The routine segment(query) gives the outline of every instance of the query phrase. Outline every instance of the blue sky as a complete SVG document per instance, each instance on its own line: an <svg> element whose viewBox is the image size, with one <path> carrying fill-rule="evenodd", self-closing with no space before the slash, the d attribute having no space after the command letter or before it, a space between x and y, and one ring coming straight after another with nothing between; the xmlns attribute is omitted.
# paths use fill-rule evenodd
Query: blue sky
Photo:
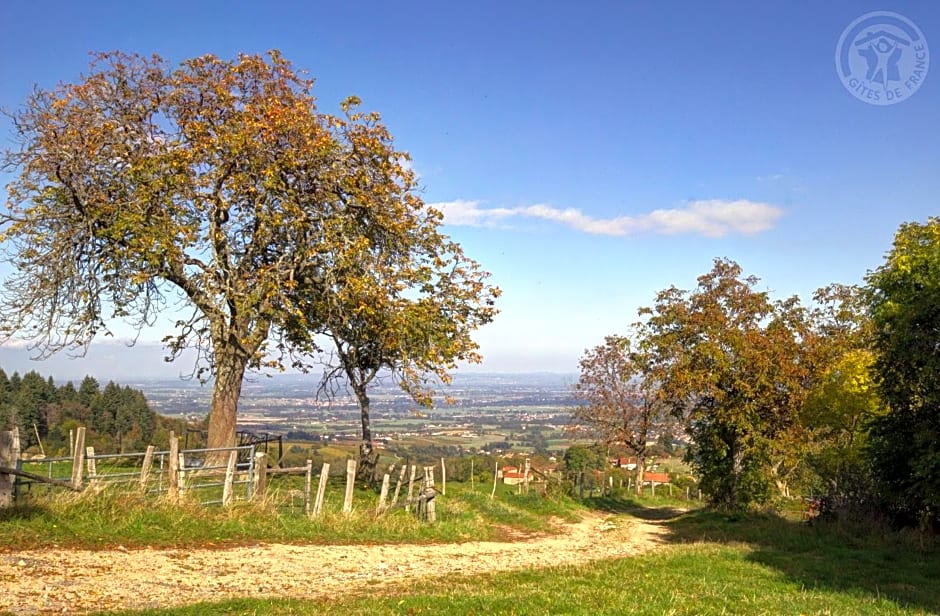
<svg viewBox="0 0 940 616"><path fill-rule="evenodd" d="M872 106L853 97L840 82L833 59L841 32L862 13L884 9L905 15L921 30L940 62L940 4L933 2L631 2L553 3L523 1L462 3L36 2L5 0L0 8L0 107L16 107L33 87L74 80L88 66L88 51L116 49L161 55L172 62L209 52L224 57L276 48L315 78L320 107L331 112L349 93L361 96L365 108L379 111L401 147L412 154L427 203L443 204L450 234L489 271L504 291L499 318L477 334L486 358L482 368L494 371L576 371L579 354L611 333L622 333L658 290L674 285L689 289L717 256L733 258L777 297L809 294L829 282L857 283L880 263L899 223L935 215L940 186L940 67L906 100L894 106ZM44 373L124 375L126 371L178 375L186 366L163 366L151 348L97 350L85 363L28 364ZM0 352L0 366L21 370L22 353ZM141 339L158 340L165 332L153 330ZM4 122L0 136L8 144L10 126Z"/></svg>

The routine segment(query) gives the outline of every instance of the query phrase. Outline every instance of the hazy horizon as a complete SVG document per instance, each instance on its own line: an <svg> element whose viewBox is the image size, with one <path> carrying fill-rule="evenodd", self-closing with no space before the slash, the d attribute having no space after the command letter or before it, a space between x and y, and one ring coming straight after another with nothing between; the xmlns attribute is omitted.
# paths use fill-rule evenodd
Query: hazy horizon
<svg viewBox="0 0 940 616"><path fill-rule="evenodd" d="M46 377L52 376L56 383L80 380L89 374L100 381L165 380L178 379L184 383L193 369L193 355L183 356L172 362L164 361L165 352L161 344L144 342L130 346L120 341L109 340L91 345L85 357L70 357L66 351L41 360L31 359L36 353L23 346L0 346L0 367L10 376L14 371L22 374L34 370ZM519 375L532 374L577 375L576 366L568 368L561 357L552 368L551 358L545 358L541 361L528 361L521 356L514 358L503 358L481 364L460 366L454 373L457 378L462 374L508 374ZM261 378L283 376L304 376L299 372L291 369L281 373L270 371L246 373L246 378Z"/></svg>

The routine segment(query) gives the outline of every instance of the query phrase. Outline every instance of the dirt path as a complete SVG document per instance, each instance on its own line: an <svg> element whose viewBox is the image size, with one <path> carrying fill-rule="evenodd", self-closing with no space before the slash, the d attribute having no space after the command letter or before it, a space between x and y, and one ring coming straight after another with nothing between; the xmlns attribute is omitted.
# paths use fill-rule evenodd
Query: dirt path
<svg viewBox="0 0 940 616"><path fill-rule="evenodd" d="M0 610L19 615L86 612L95 610L164 607L237 597L285 597L308 598L335 596L338 592L393 584L422 577L541 567L640 554L656 546L665 530L658 524L632 519L592 514L576 524L565 524L561 533L513 542L478 542L430 545L321 546L266 545L215 550L115 550L97 551L41 550L0 554Z"/></svg>

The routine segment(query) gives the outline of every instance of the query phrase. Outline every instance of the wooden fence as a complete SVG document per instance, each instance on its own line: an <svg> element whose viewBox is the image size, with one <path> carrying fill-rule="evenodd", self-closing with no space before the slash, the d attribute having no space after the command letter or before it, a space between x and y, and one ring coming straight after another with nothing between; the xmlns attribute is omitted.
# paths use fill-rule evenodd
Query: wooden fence
<svg viewBox="0 0 940 616"><path fill-rule="evenodd" d="M115 454L97 454L93 447L85 447L85 428L78 428L73 439L73 455L66 457L25 460L20 457L18 430L0 432L0 508L11 506L23 491L32 492L35 486L43 486L50 491L55 487L78 491L122 488L145 494L164 494L173 502L185 497L204 503L231 506L236 500L265 499L268 495L269 476L278 475L303 475L303 490L290 492L292 501L295 495L302 497L305 514L314 518L322 513L331 465L326 463L321 467L316 494L312 491L314 471L312 459L303 466L284 468L268 468L267 453L255 450L254 445L225 448L179 450L179 437L171 433L167 450L158 452L152 444L143 452ZM434 467L423 467L424 477L416 487L417 466L400 467L393 495L389 498L394 464L385 473L375 514L380 515L397 507L408 471L407 490L402 507L431 522L436 521ZM353 502L356 460L347 460L345 476L345 488L342 512L349 515L353 510Z"/></svg>

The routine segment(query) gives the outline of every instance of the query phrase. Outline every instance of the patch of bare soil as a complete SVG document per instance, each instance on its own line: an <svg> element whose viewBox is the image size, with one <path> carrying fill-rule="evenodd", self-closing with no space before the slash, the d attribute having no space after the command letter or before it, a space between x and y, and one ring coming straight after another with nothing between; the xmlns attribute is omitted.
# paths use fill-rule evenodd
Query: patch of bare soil
<svg viewBox="0 0 940 616"><path fill-rule="evenodd" d="M436 545L304 546L275 544L212 550L162 549L85 551L49 549L0 554L0 610L19 615L75 613L114 609L138 609L175 606L240 597L318 598L412 581L421 578L543 567L642 554L658 545L666 529L658 523L592 513L575 524L563 524L560 533L509 542L474 542Z"/></svg>

